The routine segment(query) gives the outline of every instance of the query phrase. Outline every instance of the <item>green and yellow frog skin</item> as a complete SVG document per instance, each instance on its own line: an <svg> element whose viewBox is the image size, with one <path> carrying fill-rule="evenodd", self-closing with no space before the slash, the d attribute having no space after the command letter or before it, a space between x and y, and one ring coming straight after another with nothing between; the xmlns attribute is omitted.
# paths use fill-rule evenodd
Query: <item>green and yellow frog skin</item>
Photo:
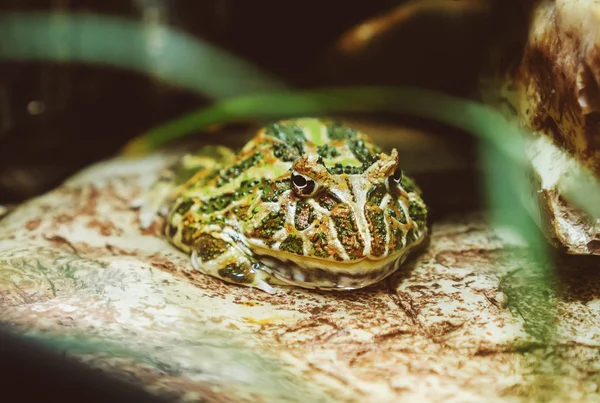
<svg viewBox="0 0 600 403"><path fill-rule="evenodd" d="M262 128L238 153L221 146L205 147L196 154L186 156L173 168L165 171L151 189L140 211L141 227L149 227L158 211L167 214L165 235L172 244L191 256L191 264L196 270L232 283L254 287L273 294L275 284L285 284L314 289L357 289L376 283L397 270L412 250L424 242L427 236L427 208L420 195L420 191L410 178L402 174L397 150L385 154L363 133L333 120L301 118L280 121Z"/></svg>

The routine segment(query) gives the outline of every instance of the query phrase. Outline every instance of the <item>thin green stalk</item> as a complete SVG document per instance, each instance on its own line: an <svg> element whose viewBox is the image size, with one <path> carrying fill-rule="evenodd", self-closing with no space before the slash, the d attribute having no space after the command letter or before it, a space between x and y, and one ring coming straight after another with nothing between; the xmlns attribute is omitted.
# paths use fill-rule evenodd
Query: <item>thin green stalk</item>
<svg viewBox="0 0 600 403"><path fill-rule="evenodd" d="M80 13L11 12L0 14L0 60L21 61L37 60L42 61L89 63L136 71L163 81L215 99L219 99L260 91L271 91L286 88L283 83L255 66L212 45L154 20L138 21L117 17Z"/></svg>

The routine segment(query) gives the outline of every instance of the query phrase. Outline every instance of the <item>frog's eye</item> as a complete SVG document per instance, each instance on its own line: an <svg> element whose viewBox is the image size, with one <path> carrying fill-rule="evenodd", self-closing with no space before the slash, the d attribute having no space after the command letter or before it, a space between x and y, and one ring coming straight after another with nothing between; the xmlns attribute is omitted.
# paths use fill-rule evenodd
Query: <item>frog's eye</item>
<svg viewBox="0 0 600 403"><path fill-rule="evenodd" d="M309 197L315 194L318 188L317 183L312 179L306 176L294 171L291 176L292 189L297 196L302 197Z"/></svg>
<svg viewBox="0 0 600 403"><path fill-rule="evenodd" d="M398 167L394 172L390 178L392 180L396 183L398 183L401 181L403 173L400 167Z"/></svg>
<svg viewBox="0 0 600 403"><path fill-rule="evenodd" d="M391 187L396 184L400 183L403 174L401 169L399 166L388 179L389 185Z"/></svg>

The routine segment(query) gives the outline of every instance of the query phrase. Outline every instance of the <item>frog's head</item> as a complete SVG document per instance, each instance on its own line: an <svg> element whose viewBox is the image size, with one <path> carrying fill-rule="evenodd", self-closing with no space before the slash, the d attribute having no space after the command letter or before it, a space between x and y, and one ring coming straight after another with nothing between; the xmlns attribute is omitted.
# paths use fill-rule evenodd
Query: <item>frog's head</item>
<svg viewBox="0 0 600 403"><path fill-rule="evenodd" d="M309 143L305 144L306 153L292 163L288 179L290 190L280 208L288 212L285 220L286 224L267 248L256 251L263 263L272 268L276 276L288 281L321 288L356 288L377 282L395 270L406 257L411 249L422 242L427 234L426 222L426 209L418 190L410 178L403 176L397 150L393 149L389 154L381 152L364 136L369 153L359 160L355 158L356 152L349 149L347 142L333 143L336 147L335 158L323 158L323 153L311 152L317 148Z"/></svg>
<svg viewBox="0 0 600 403"><path fill-rule="evenodd" d="M355 213L357 215L367 203L375 201L369 197L374 191L382 197L387 195L391 198L401 197L403 189L401 185L402 175L397 150L393 149L390 154L380 153L373 157L370 165L362 165L362 172L358 172L350 165L343 167L335 165L328 167L323 158L305 155L294 163L291 170L290 186L296 198L301 199L318 198L328 193L338 199L340 205L360 207Z"/></svg>

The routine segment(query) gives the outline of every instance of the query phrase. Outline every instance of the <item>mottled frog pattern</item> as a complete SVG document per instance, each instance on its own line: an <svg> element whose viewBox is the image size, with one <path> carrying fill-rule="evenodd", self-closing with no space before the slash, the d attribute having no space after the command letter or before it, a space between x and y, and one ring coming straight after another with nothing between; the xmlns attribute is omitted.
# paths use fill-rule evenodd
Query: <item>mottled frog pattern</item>
<svg viewBox="0 0 600 403"><path fill-rule="evenodd" d="M148 227L158 212L167 215L165 234L172 245L191 255L191 264L196 270L231 283L254 287L273 294L275 284L286 284L315 289L357 289L376 283L398 269L410 252L427 238L427 208L415 183L401 171L397 150L393 149L389 154L383 153L367 135L335 120L301 118L275 122L261 129L238 153L221 146L205 147L195 154L186 156L174 166L164 171L148 193L140 211L141 227Z"/></svg>

